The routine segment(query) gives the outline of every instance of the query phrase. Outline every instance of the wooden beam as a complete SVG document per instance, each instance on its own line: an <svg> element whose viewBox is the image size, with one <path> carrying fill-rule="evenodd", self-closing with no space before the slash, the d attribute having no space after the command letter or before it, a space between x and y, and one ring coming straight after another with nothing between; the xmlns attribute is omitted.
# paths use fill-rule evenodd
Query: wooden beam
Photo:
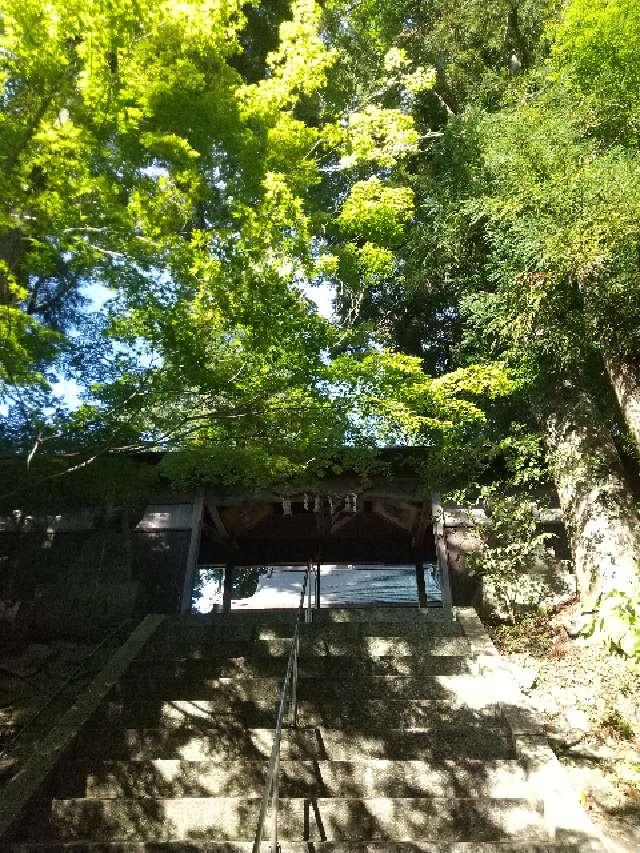
<svg viewBox="0 0 640 853"><path fill-rule="evenodd" d="M226 543L230 542L231 538L224 524L217 506L213 503L207 501L206 504L207 508L215 529L219 537Z"/></svg>
<svg viewBox="0 0 640 853"><path fill-rule="evenodd" d="M368 488L362 479L356 477L344 478L325 478L322 482L322 488L316 490L324 497L354 493L358 494L358 500L388 499L415 506L422 501L424 492L419 478L378 477L367 481ZM225 490L208 489L207 498L220 507L231 506L248 503L278 503L281 499L281 494L270 490L248 490L230 488ZM302 502L302 493L293 496L294 502Z"/></svg>
<svg viewBox="0 0 640 853"><path fill-rule="evenodd" d="M418 507L413 503L412 503L407 500L403 500L397 497L390 497L386 499L391 502L393 506L397 508L406 514L416 517L418 511Z"/></svg>
<svg viewBox="0 0 640 853"><path fill-rule="evenodd" d="M233 584L234 564L228 563L225 567L223 581L223 616L231 612L232 600L232 590Z"/></svg>
<svg viewBox="0 0 640 853"><path fill-rule="evenodd" d="M398 515L394 514L388 506L384 502L377 500L372 503L373 512L396 527L407 533L411 533L412 525L411 523L407 524L398 513Z"/></svg>
<svg viewBox="0 0 640 853"><path fill-rule="evenodd" d="M325 539L329 533L330 520L324 498L323 500L321 500L319 512L315 513L316 519L316 524L318 535L320 539Z"/></svg>
<svg viewBox="0 0 640 853"><path fill-rule="evenodd" d="M418 598L418 603L420 608L424 608L427 607L427 596L424 572L424 565L422 560L417 560L415 569L416 571L416 582Z"/></svg>
<svg viewBox="0 0 640 853"><path fill-rule="evenodd" d="M235 535L230 531L217 506L213 503L207 500L205 504L214 526L207 526L216 532L218 539L224 544L235 551L239 550L239 544L236 536L241 532L247 532L257 525L272 513L271 505L262 505L248 507L235 515L232 526L235 530Z"/></svg>
<svg viewBox="0 0 640 853"><path fill-rule="evenodd" d="M450 611L452 607L451 589L450 584L448 555L446 542L444 520L444 512L441 502L439 493L432 493L432 508L433 530L435 539L437 560L440 576L442 603L443 608Z"/></svg>
<svg viewBox="0 0 640 853"><path fill-rule="evenodd" d="M193 583L193 577L197 562L200 545L204 504L204 489L199 487L194 496L191 523L191 533L188 553L187 557L180 610L181 614L188 614L191 610Z"/></svg>
<svg viewBox="0 0 640 853"><path fill-rule="evenodd" d="M249 502L244 506L240 505L224 507L222 511L218 508L222 519L230 537L241 537L254 528L259 525L273 514L273 505L270 503L259 503Z"/></svg>
<svg viewBox="0 0 640 853"><path fill-rule="evenodd" d="M431 519L431 505L426 501L424 501L415 523L412 541L412 547L418 551L422 548L426 531L428 524Z"/></svg>
<svg viewBox="0 0 640 853"><path fill-rule="evenodd" d="M364 508L364 501L359 500L357 509L355 513L350 510L342 510L338 515L337 519L331 525L329 533L333 534L350 523L362 513Z"/></svg>

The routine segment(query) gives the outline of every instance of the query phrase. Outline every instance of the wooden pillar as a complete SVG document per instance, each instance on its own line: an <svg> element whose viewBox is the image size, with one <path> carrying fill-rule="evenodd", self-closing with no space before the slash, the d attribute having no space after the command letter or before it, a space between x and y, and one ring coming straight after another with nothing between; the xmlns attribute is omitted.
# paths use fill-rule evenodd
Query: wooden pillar
<svg viewBox="0 0 640 853"><path fill-rule="evenodd" d="M231 563L227 563L225 567L223 581L223 615L226 615L231 612L234 565Z"/></svg>
<svg viewBox="0 0 640 853"><path fill-rule="evenodd" d="M180 609L182 615L190 613L192 601L193 583L193 577L197 564L201 536L204 501L204 489L200 488L195 493L194 498L191 525L191 533L186 565Z"/></svg>
<svg viewBox="0 0 640 853"><path fill-rule="evenodd" d="M315 593L315 608L320 610L320 597L321 593L320 576L320 571L321 565L319 560L316 565Z"/></svg>
<svg viewBox="0 0 640 853"><path fill-rule="evenodd" d="M449 566L447 548L445 535L444 512L441 502L439 493L432 493L432 515L438 567L439 568L442 602L443 609L451 611L452 606L452 602L449 572Z"/></svg>
<svg viewBox="0 0 640 853"><path fill-rule="evenodd" d="M425 580L424 569L424 563L422 557L424 546L424 539L428 523L432 518L432 509L429 502L423 501L420 511L417 516L413 529L412 545L416 559L416 582L418 601L418 606L425 609L428 605L428 599Z"/></svg>
<svg viewBox="0 0 640 853"><path fill-rule="evenodd" d="M416 582L418 598L418 604L421 609L427 607L427 596L424 572L424 562L419 558L416 562L415 572L416 570Z"/></svg>

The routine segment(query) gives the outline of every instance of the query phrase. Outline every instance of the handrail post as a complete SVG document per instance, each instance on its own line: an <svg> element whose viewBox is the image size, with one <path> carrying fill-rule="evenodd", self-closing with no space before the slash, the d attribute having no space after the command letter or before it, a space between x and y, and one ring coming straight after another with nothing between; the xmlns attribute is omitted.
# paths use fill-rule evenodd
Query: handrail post
<svg viewBox="0 0 640 853"><path fill-rule="evenodd" d="M297 725L297 692L298 670L299 640L299 632L296 630L294 641L295 647L292 672L291 693L289 712L289 724L294 727Z"/></svg>
<svg viewBox="0 0 640 853"><path fill-rule="evenodd" d="M289 706L288 713L289 723L293 726L297 726L297 696L298 660L300 649L300 628L305 605L305 595L310 587L310 565L307 565L300 596L294 632L288 660L287 669L280 693L270 761L262 799L256 832L251 853L260 853L264 826L267 816L270 801L272 812L271 849L272 853L279 853L278 832L279 786L281 735L287 707L287 695L289 691ZM308 601L310 607L310 593Z"/></svg>
<svg viewBox="0 0 640 853"><path fill-rule="evenodd" d="M311 597L311 564L309 561L307 568L307 607L305 617L305 621L308 625L312 620Z"/></svg>
<svg viewBox="0 0 640 853"><path fill-rule="evenodd" d="M279 853L278 836L278 821L279 799L279 785L280 763L280 743L278 742L273 780L272 797L272 821L271 844L271 853Z"/></svg>
<svg viewBox="0 0 640 853"><path fill-rule="evenodd" d="M442 608L451 614L452 606L452 599L449 570L449 565L445 524L445 514L441 503L440 494L435 492L432 495L432 510L433 526L436 548L437 560L440 577Z"/></svg>

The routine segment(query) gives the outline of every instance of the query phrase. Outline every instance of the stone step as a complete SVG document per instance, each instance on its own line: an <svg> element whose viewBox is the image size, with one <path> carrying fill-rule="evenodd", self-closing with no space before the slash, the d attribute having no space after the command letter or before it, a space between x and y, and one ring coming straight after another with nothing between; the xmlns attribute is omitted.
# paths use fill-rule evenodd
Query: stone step
<svg viewBox="0 0 640 853"><path fill-rule="evenodd" d="M550 841L536 842L518 841L482 842L393 841L377 842L313 842L311 847L309 842L284 841L280 846L280 853L606 853L596 841L582 840L576 844ZM253 841L222 842L200 841L190 839L187 846L182 842L113 842L107 843L82 841L78 842L22 843L10 844L3 853L252 853ZM269 841L264 841L261 848L262 853L269 853Z"/></svg>
<svg viewBox="0 0 640 853"><path fill-rule="evenodd" d="M338 677L323 677L319 674L311 675L299 671L297 691L298 699L329 702L372 698L407 699L434 698L445 699L451 697L451 685L444 680L455 678L456 661L449 667L454 673L446 672L440 675L407 676L356 674L347 670ZM128 678L120 682L119 696L133 699L140 698L170 697L180 699L223 701L233 703L239 701L264 702L275 702L281 692L284 672L280 672L279 677L213 677L201 676ZM460 689L462 682L453 687ZM452 659L441 658L445 662Z"/></svg>
<svg viewBox="0 0 640 853"><path fill-rule="evenodd" d="M324 639L328 641L345 640L355 640L366 637L398 637L408 641L447 636L462 636L462 629L458 623L439 621L426 621L421 623L409 624L386 622L338 622L327 624L301 625L301 637L312 639ZM228 641L233 640L257 641L291 637L294 629L290 622L274 622L267 625L256 625L240 622L236 624L221 622L212 623L176 625L169 625L159 634L156 643L189 643L202 640Z"/></svg>
<svg viewBox="0 0 640 853"><path fill-rule="evenodd" d="M279 833L284 840L390 840L407 841L428 837L433 840L497 841L508 838L542 840L547 837L544 820L539 808L522 799L445 798L344 798L326 799L282 798L280 802ZM90 838L94 840L252 840L260 806L260 798L221 798L91 800L87 799L53 800L51 814L51 828L56 837L62 840Z"/></svg>
<svg viewBox="0 0 640 853"><path fill-rule="evenodd" d="M167 626L202 625L223 622L232 623L242 622L246 624L265 624L271 622L290 622L295 625L298 615L298 607L290 608L246 609L236 609L225 615L218 613L201 614L196 613L168 616L163 623Z"/></svg>
<svg viewBox="0 0 640 853"><path fill-rule="evenodd" d="M408 606L395 607L370 606L366 607L325 607L319 609L312 608L312 623L321 624L340 622L389 622L407 624L456 621L449 613L439 607L432 607L424 609ZM189 614L178 616L170 616L165 619L165 625L172 626L208 625L222 623L266 624L276 622L287 622L295 624L298 614L298 608L288 608L258 609L238 608L225 615L219 613L205 614Z"/></svg>
<svg viewBox="0 0 640 853"><path fill-rule="evenodd" d="M299 700L297 708L299 724L316 726L323 725L373 728L377 727L428 728L437 723L451 723L470 726L498 718L499 710L496 704L485 704L478 708L464 701L464 697L452 692L438 697L405 700L392 698L358 698L348 694L343 697L336 693L330 696ZM246 725L275 725L277 691L271 688L263 692L256 687L248 691L245 697L233 690L222 690L208 699L126 699L108 703L96 720L98 724L127 726L148 725L189 725L197 721L213 723L218 719L225 723L235 718Z"/></svg>
<svg viewBox="0 0 640 853"><path fill-rule="evenodd" d="M367 699L380 698L388 699L390 707L399 708L402 701L394 697L405 695L412 691L419 694L419 698L437 700L455 710L465 707L474 710L481 710L501 702L510 702L513 697L513 685L509 681L496 677L465 675L448 675L417 678L398 676L366 676L344 680L301 677L298 681L298 695L303 701L328 704L344 704L347 699L360 703ZM244 707L247 711L251 704L265 708L274 706L281 693L282 678L233 678L210 679L201 696L186 696L167 694L148 699L146 705L160 707L163 703L182 702L189 699L200 708L207 708L209 713L220 712L229 714ZM129 702L124 694L122 700L107 707L141 704L134 696ZM407 705L418 700L406 698Z"/></svg>
<svg viewBox="0 0 640 853"><path fill-rule="evenodd" d="M237 657L212 657L206 660L188 659L169 661L141 661L129 670L121 683L126 684L129 691L156 690L159 684L168 684L179 680L186 684L200 684L215 678L244 677L283 677L286 670L288 656L254 657L250 655ZM389 656L361 659L345 656L323 657L299 657L298 668L300 677L327 678L360 678L364 676L402 676L421 677L436 675L468 674L470 669L470 659L460 656L442 656L422 658L417 656L397 658Z"/></svg>
<svg viewBox="0 0 640 853"><path fill-rule="evenodd" d="M329 761L298 762L285 760L281 762L280 795L286 798L299 797L377 798L382 797L445 797L528 798L531 793L526 773L517 761L499 760L483 762L476 760L460 761L446 760L436 763L421 761L395 761L363 758L357 762ZM156 760L140 762L105 762L87 777L85 797L99 799L152 797L157 798L200 797L260 797L263 793L268 766L268 761L206 761Z"/></svg>
<svg viewBox="0 0 640 853"><path fill-rule="evenodd" d="M350 657L365 659L381 657L409 657L418 656L425 658L436 655L453 656L465 656L471 654L468 640L463 637L425 637L409 639L402 636L390 637L362 637L358 639L329 639L321 637L313 639L301 638L300 651L302 658L331 656ZM148 660L163 661L187 658L194 659L205 659L223 657L249 657L256 658L275 656L287 657L291 647L291 638L277 638L265 640L252 640L249 635L247 639L226 640L213 638L197 639L166 638L152 643L144 650L141 660L142 664Z"/></svg>
<svg viewBox="0 0 640 853"><path fill-rule="evenodd" d="M440 607L431 607L423 609L416 607L382 607L339 608L341 607L322 608L314 611L313 622L321 624L340 622L389 622L407 624L455 621L448 612Z"/></svg>
<svg viewBox="0 0 640 853"><path fill-rule="evenodd" d="M301 727L283 730L281 746L283 759L306 760L359 761L364 756L374 759L440 761L447 758L463 761L473 760L514 759L514 749L511 735L504 726L491 721L477 723L471 731L466 725L435 725L433 718L431 727L418 731L407 731L395 728L348 731L326 727ZM272 726L248 728L238 720L202 719L183 725L175 724L85 733L80 742L80 752L87 758L133 760L178 759L193 761L263 760L270 756L273 734Z"/></svg>
<svg viewBox="0 0 640 853"><path fill-rule="evenodd" d="M499 705L485 705L479 709L475 709L453 699L446 700L434 699L361 699L346 697L342 700L328 702L321 700L303 700L298 703L298 724L309 726L326 726L351 729L377 729L397 728L422 730L444 725L466 726L468 737L473 737L478 728L490 723L498 723L502 718L502 713Z"/></svg>

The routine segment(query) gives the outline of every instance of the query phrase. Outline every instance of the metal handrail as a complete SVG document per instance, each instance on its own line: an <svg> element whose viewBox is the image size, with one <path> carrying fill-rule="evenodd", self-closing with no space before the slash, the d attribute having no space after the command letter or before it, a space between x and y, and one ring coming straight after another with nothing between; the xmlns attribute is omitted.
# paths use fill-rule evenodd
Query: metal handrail
<svg viewBox="0 0 640 853"><path fill-rule="evenodd" d="M308 564L305 573L294 631L286 671L280 692L272 748L253 847L251 853L260 853L265 820L270 802L272 811L271 818L271 853L278 853L278 824L281 738L287 704L287 693L290 685L291 689L288 718L289 725L293 727L297 726L297 695L298 661L300 646L300 627L303 611L305 624L312 621L310 572L312 564ZM305 591L309 590L307 605L305 609Z"/></svg>

